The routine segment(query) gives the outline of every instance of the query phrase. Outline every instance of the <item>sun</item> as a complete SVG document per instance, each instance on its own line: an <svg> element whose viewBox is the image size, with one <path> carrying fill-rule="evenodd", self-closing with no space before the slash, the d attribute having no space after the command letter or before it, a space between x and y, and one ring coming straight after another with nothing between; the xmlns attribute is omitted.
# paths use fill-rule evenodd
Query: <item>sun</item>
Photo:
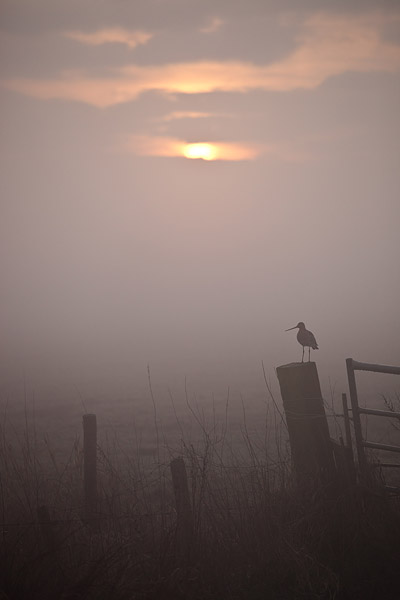
<svg viewBox="0 0 400 600"><path fill-rule="evenodd" d="M186 145L183 150L183 153L186 158L195 159L201 159L210 161L215 159L217 154L216 147L211 144L207 143L192 143Z"/></svg>

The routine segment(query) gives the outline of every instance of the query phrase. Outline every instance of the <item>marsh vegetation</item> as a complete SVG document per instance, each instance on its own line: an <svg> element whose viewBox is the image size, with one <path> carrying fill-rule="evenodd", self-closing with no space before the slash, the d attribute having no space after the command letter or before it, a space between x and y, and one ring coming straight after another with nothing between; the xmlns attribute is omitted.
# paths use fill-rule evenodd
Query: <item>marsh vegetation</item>
<svg viewBox="0 0 400 600"><path fill-rule="evenodd" d="M234 407L228 393L221 403L210 396L207 403L186 390L180 401L169 394L170 420L152 393L138 421L125 419L125 428L114 425L99 405L98 472L98 502L95 520L85 520L83 489L83 460L81 420L85 407L73 414L59 406L57 412L62 436L51 425L51 413L37 407L31 398L26 398L19 411L4 404L1 424L0 507L2 520L0 565L0 589L5 599L160 600L166 599L214 600L248 600L266 598L347 598L380 599L398 597L400 507L397 498L384 492L378 471L371 487L351 483L334 491L322 485L311 492L299 488L293 478L286 429L278 404L269 392L263 401L263 411L249 409L244 398ZM183 547L177 524L178 518L169 462L178 455L184 459L188 476L192 524ZM126 404L120 413L130 414Z"/></svg>

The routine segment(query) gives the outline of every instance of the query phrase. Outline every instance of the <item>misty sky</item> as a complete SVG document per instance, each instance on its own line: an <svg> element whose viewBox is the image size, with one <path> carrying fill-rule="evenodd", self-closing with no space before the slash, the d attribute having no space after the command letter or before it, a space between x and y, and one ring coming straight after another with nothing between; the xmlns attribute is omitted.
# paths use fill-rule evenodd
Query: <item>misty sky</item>
<svg viewBox="0 0 400 600"><path fill-rule="evenodd" d="M400 365L400 153L400 7L398 1L236 0L0 0L1 186L0 257L1 295L1 373L7 379L23 369L53 376L59 373L73 381L109 374L111 378L146 369L146 364L184 374L209 368L240 372L263 361L269 369L302 358L294 332L283 332L301 320L314 332L321 349L314 355L324 375L345 369L345 358Z"/></svg>

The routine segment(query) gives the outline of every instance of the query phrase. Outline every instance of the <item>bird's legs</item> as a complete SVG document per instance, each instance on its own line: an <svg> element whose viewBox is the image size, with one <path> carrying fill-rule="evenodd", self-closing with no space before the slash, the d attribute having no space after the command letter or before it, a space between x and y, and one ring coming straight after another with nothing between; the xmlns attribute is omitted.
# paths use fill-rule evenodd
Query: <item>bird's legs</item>
<svg viewBox="0 0 400 600"><path fill-rule="evenodd" d="M304 346L301 348L303 348L302 359L302 364L304 361Z"/></svg>
<svg viewBox="0 0 400 600"><path fill-rule="evenodd" d="M310 349L311 349L309 346L309 363L310 361Z"/></svg>

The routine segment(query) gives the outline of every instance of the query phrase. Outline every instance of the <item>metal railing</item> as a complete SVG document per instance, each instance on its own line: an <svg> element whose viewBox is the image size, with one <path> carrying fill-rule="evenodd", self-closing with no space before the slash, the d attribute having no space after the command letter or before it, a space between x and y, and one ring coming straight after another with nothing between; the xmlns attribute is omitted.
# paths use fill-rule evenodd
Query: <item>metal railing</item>
<svg viewBox="0 0 400 600"><path fill-rule="evenodd" d="M400 418L400 412L382 410L367 408L363 408L359 406L357 389L355 375L355 371L364 371L400 375L400 367L366 363L356 361L351 358L347 358L346 363L349 387L352 410L354 432L357 454L358 463L361 475L366 474L367 464L364 448L368 448L384 450L394 452L400 452L400 446L391 445L368 441L363 438L360 415L362 414L395 418Z"/></svg>

